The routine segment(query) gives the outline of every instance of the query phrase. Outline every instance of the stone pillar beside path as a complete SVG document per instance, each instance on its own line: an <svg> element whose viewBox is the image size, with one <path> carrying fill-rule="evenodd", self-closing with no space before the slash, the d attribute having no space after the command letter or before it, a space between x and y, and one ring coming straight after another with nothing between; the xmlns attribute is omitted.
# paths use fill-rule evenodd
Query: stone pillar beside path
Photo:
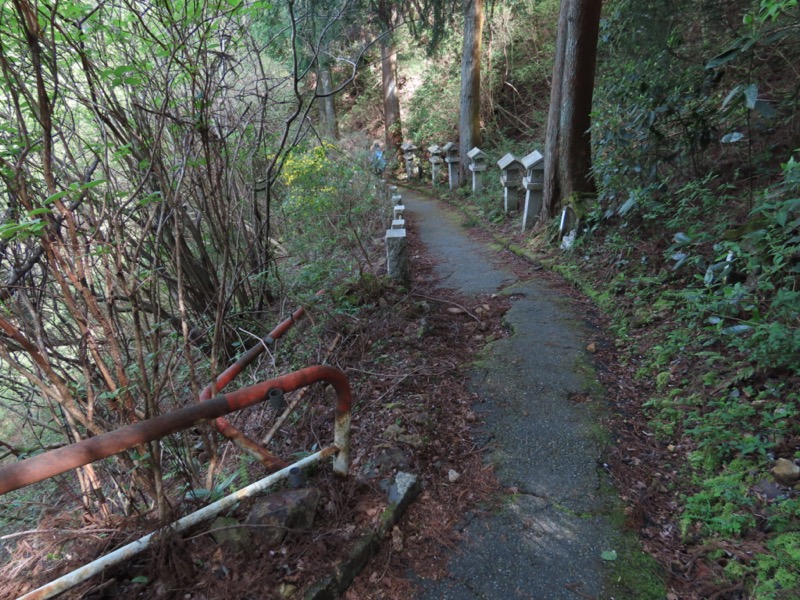
<svg viewBox="0 0 800 600"><path fill-rule="evenodd" d="M401 150L403 153L406 169L406 175L408 180L410 181L416 178L415 165L415 153L417 148L413 143L407 142L401 145Z"/></svg>
<svg viewBox="0 0 800 600"><path fill-rule="evenodd" d="M436 187L439 185L440 175L440 168L443 161L442 156L443 151L439 146L434 144L427 149L430 155L430 160L432 171L432 186Z"/></svg>
<svg viewBox="0 0 800 600"><path fill-rule="evenodd" d="M505 214L515 211L519 209L518 192L520 185L523 167L521 162L511 153L507 153L496 163L501 170L501 182L504 192L504 210Z"/></svg>
<svg viewBox="0 0 800 600"><path fill-rule="evenodd" d="M392 186L393 190L391 197L392 214L391 212L392 229L396 228L394 225L395 221L399 219L403 219L404 208L402 195L398 193L396 186Z"/></svg>
<svg viewBox="0 0 800 600"><path fill-rule="evenodd" d="M544 170L544 158L539 151L535 150L521 160L523 166L525 170L525 175L523 178L523 186L526 191L524 205L522 229L523 232L536 221L542 208L543 196Z"/></svg>
<svg viewBox="0 0 800 600"><path fill-rule="evenodd" d="M472 192L476 193L482 190L482 173L486 168L486 155L483 151L476 147L468 152L468 159L470 160L469 169L472 173Z"/></svg>
<svg viewBox="0 0 800 600"><path fill-rule="evenodd" d="M383 198L385 199L389 197L388 183L386 179L380 178L376 184L376 193L379 198Z"/></svg>
<svg viewBox="0 0 800 600"><path fill-rule="evenodd" d="M410 281L410 269L406 231L405 229L388 229L385 237L387 256L387 273L389 277L405 285Z"/></svg>
<svg viewBox="0 0 800 600"><path fill-rule="evenodd" d="M458 146L452 142L449 142L442 147L442 151L446 154L444 159L448 166L448 175L449 189L454 190L458 188L460 183L459 176L459 167L460 159L458 153Z"/></svg>

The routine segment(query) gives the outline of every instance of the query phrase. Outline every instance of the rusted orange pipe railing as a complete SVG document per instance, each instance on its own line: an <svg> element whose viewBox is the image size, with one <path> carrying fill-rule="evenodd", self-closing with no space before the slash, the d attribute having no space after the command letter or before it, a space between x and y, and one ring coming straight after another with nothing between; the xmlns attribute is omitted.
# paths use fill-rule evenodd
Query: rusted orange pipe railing
<svg viewBox="0 0 800 600"><path fill-rule="evenodd" d="M323 365L310 367L226 394L220 394L206 401L140 422L14 463L0 468L0 495L63 473L76 468L190 427L200 422L215 418L256 404L265 400L270 389L278 388L286 392L291 392L316 382L326 382L332 385L336 393L334 444L338 449L333 468L336 473L346 476L349 465L349 432L352 397L349 383L343 372L333 367Z"/></svg>
<svg viewBox="0 0 800 600"><path fill-rule="evenodd" d="M214 392L218 392L230 382L270 345L284 334L297 321L305 314L305 308L301 307L280 323L263 339L239 358L235 363L218 376L215 382L205 387L198 398L200 402L208 401ZM218 417L215 421L215 425L218 431L237 445L255 457L271 471L285 467L287 463L244 434L223 417ZM326 290L321 290L316 293L316 297L321 296Z"/></svg>

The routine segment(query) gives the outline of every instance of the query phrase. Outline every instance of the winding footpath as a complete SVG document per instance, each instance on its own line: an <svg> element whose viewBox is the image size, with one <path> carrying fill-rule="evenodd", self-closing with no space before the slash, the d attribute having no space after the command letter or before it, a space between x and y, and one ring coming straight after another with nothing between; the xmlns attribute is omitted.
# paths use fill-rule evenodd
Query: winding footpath
<svg viewBox="0 0 800 600"><path fill-rule="evenodd" d="M520 281L498 261L490 248L469 238L458 216L420 193L402 190L406 214L431 256L438 260L434 273L441 286L455 289L465 296L496 293L508 294L513 304L505 318L513 334L485 348L485 359L471 381L482 402L475 409L485 423L484 440L490 449L488 459L494 465L502 487L514 489L498 512L472 514L463 524L463 542L450 559L448 576L441 581L419 580L423 600L606 599L614 597L610 582L614 565L600 555L613 549L620 535L609 522L611 497L602 491L604 477L596 412L589 406L572 402L569 396L587 391L592 384L587 378L586 334L578 317L571 313L566 301L545 284L534 279Z"/></svg>

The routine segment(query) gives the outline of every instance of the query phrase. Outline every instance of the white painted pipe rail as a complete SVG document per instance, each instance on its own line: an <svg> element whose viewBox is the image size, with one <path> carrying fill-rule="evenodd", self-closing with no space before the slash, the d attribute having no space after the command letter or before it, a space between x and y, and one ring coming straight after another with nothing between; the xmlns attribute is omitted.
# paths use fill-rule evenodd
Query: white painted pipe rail
<svg viewBox="0 0 800 600"><path fill-rule="evenodd" d="M308 456L205 507L182 518L169 525L175 532L181 532L203 522L232 507L240 501L253 496L265 490L272 485L289 476L289 470L295 467L301 468L315 463L337 453L339 449L334 445ZM147 549L158 532L158 530L124 546L94 561L20 597L16 600L42 600L53 597L102 572L105 568L129 559Z"/></svg>

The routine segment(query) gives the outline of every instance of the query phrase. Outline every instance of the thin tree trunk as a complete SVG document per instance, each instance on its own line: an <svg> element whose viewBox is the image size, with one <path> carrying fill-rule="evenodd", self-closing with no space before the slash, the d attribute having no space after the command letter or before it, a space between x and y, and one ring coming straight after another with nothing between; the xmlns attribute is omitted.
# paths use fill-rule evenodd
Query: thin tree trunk
<svg viewBox="0 0 800 600"><path fill-rule="evenodd" d="M601 11L601 0L571 0L568 21L569 30L565 49L561 120L560 124L561 138L559 163L561 168L560 179L562 197L567 198L574 194L583 195L594 194L596 190L591 171L591 115L599 24Z"/></svg>
<svg viewBox="0 0 800 600"><path fill-rule="evenodd" d="M321 130L322 135L327 138L338 139L339 133L334 97L331 93L333 89L331 71L329 67L321 64L318 71L319 83L319 93L323 96L319 98L319 103Z"/></svg>
<svg viewBox="0 0 800 600"><path fill-rule="evenodd" d="M399 98L397 94L397 85L396 48L392 37L388 35L381 41L382 63L382 81L384 112L385 142L385 156L388 162L394 162L397 158L397 154L402 143L402 136Z"/></svg>
<svg viewBox="0 0 800 600"><path fill-rule="evenodd" d="M539 222L544 223L559 210L560 199L560 192L557 165L560 115L561 111L562 78L564 69L564 60L567 31L567 18L570 0L562 0L560 9L551 88L551 93L546 135L544 156L545 160L542 214Z"/></svg>
<svg viewBox="0 0 800 600"><path fill-rule="evenodd" d="M590 135L591 113L598 34L602 1L598 0L562 0L558 33L545 152L545 169L544 198L542 210L543 222L558 212L564 200L574 195L581 196L594 194L596 190L591 171L591 139Z"/></svg>
<svg viewBox="0 0 800 600"><path fill-rule="evenodd" d="M461 182L467 182L467 154L473 147L480 146L481 142L480 119L480 90L481 86L480 77L481 47L483 24L483 0L465 0L464 7L464 32L462 57L460 107L459 132L459 143Z"/></svg>

